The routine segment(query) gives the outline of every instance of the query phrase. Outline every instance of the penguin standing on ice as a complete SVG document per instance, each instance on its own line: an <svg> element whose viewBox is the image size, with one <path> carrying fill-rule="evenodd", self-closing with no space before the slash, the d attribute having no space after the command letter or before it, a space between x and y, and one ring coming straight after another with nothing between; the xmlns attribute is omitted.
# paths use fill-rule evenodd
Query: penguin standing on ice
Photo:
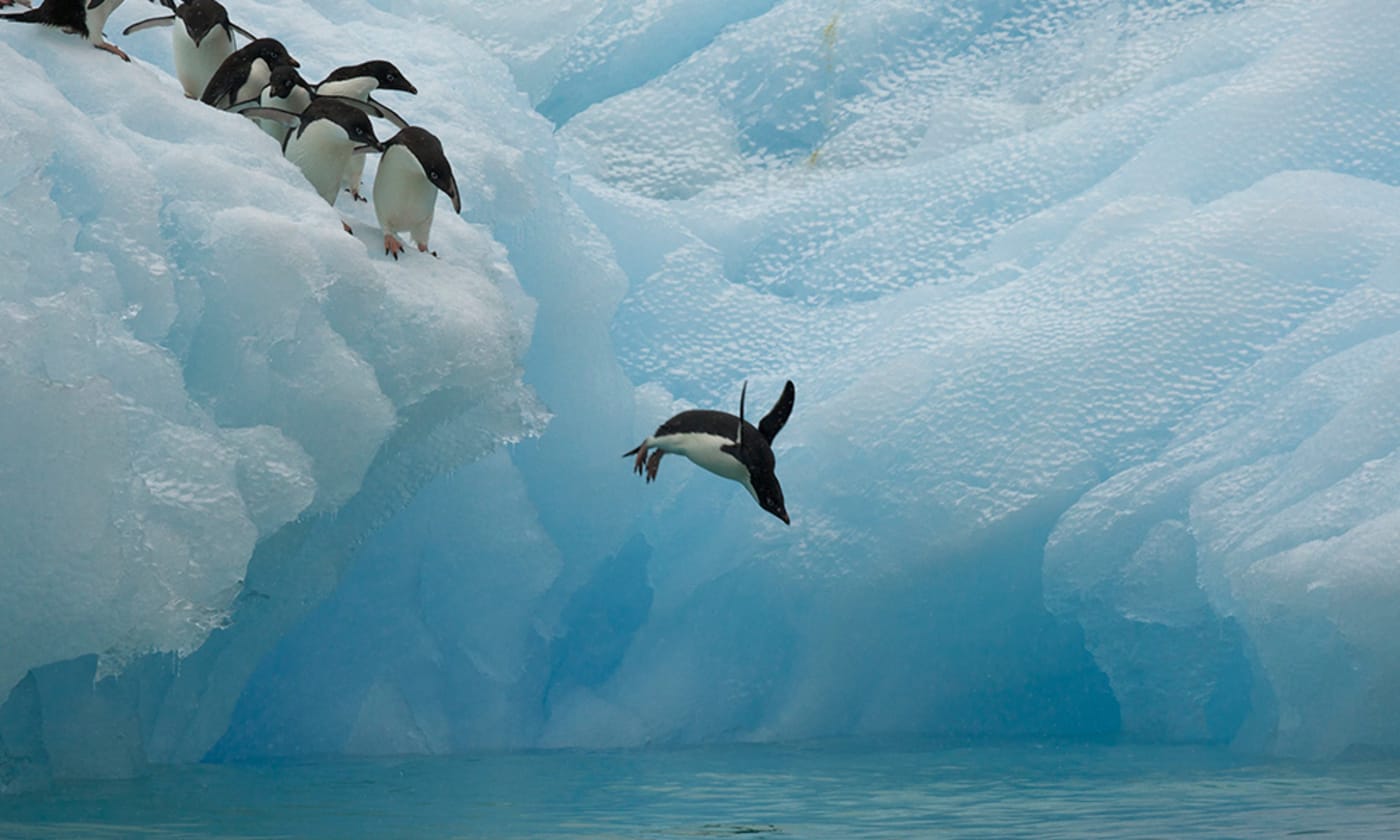
<svg viewBox="0 0 1400 840"><path fill-rule="evenodd" d="M172 27L173 58L176 74L188 98L198 98L218 68L235 50L234 34L238 33L251 41L257 40L252 34L230 22L226 8L216 0L189 0L177 5L176 0L159 0L173 13L140 21L127 27L122 34L127 35L147 29L165 26Z"/></svg>
<svg viewBox="0 0 1400 840"><path fill-rule="evenodd" d="M395 234L402 229L409 231L420 252L428 252L428 239L439 191L450 197L455 213L461 213L461 201L451 167L436 136L421 127L407 127L386 142L373 185L373 203L378 221L384 234L385 252L396 260L405 247Z"/></svg>
<svg viewBox="0 0 1400 840"><path fill-rule="evenodd" d="M788 420L794 404L795 390L793 383L788 380L777 402L756 428L743 419L747 382L741 392L739 416L712 410L687 410L670 418L636 448L626 453L623 457L635 456L634 471L642 475L644 468L647 483L655 480L662 455L667 452L684 455L704 469L742 484L765 511L790 524L781 487L774 472L775 460L771 447L772 441Z"/></svg>
<svg viewBox="0 0 1400 840"><path fill-rule="evenodd" d="M299 115L273 109L253 108L242 112L251 117L275 119L293 127L283 140L283 151L286 158L298 166L320 196L333 206L346 170L352 160L364 153L383 150L383 145L376 137L366 109L373 111L373 106L357 102L351 103L337 97L317 98ZM352 232L349 224L342 221L346 231Z"/></svg>
<svg viewBox="0 0 1400 840"><path fill-rule="evenodd" d="M417 90L392 63L382 60L374 60L358 64L338 68L313 88L315 95L353 98L373 105L388 120L400 129L408 128L408 124L402 117L373 99L372 94L377 90L394 90L416 95ZM357 158L348 169L346 175L347 186L355 200L364 200L359 191L363 170L364 158Z"/></svg>
<svg viewBox="0 0 1400 840"><path fill-rule="evenodd" d="M225 109L250 100L255 100L269 81L272 70L279 66L300 67L299 63L292 58L283 44L273 38L259 38L232 53L219 66L209 80L200 97L201 101L212 106Z"/></svg>
<svg viewBox="0 0 1400 840"><path fill-rule="evenodd" d="M109 16L125 0L45 0L39 7L16 14L0 15L3 19L18 22L36 23L61 28L65 31L82 36L96 48L112 53L129 62L130 58L123 50L105 40L103 29ZM1 0L0 4L12 5Z"/></svg>

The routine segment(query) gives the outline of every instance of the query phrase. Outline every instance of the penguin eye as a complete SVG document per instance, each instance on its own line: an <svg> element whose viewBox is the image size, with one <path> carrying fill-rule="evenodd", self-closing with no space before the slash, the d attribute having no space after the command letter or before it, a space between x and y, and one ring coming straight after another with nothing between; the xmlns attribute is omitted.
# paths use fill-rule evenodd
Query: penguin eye
<svg viewBox="0 0 1400 840"><path fill-rule="evenodd" d="M433 171L429 173L429 178L434 181L440 180L440 176L437 171Z"/></svg>

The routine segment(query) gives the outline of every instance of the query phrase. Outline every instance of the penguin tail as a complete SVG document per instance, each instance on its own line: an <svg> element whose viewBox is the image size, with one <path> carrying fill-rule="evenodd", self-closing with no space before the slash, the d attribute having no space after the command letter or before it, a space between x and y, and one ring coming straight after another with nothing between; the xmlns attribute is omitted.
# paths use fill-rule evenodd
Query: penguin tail
<svg viewBox="0 0 1400 840"><path fill-rule="evenodd" d="M622 455L623 458L635 456L641 449L641 445L627 452Z"/></svg>

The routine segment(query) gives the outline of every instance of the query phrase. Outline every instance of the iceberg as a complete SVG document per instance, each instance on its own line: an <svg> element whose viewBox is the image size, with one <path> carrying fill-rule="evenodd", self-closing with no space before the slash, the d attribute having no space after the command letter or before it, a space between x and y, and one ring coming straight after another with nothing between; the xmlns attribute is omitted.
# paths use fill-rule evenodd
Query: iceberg
<svg viewBox="0 0 1400 840"><path fill-rule="evenodd" d="M902 2L895 0L622 3L603 0L439 5L413 0L245 0L233 16L252 32L278 36L309 69L383 57L401 67L421 93L391 106L441 137L464 197L462 219L439 211L430 256L383 257L372 211L346 199L329 209L252 122L184 100L163 37L125 38L130 66L58 32L0 29L7 83L0 95L0 259L0 431L0 695L0 790L61 778L139 773L146 764L298 756L644 745L886 734L1112 736L1145 741L1229 743L1244 751L1311 757L1400 748L1388 701L1400 688L1395 598L1400 592L1396 343L1400 332L1400 93L1390 66L1400 13L1387 2ZM678 409L736 409L740 387L775 394L787 378L797 383L796 409L775 448L793 526L766 516L743 491L676 458L647 486L619 455Z"/></svg>

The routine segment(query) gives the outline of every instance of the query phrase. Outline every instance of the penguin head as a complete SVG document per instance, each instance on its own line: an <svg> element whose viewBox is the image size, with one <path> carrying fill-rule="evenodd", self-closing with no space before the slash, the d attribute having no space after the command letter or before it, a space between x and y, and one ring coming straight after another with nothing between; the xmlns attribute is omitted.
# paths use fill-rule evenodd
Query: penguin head
<svg viewBox="0 0 1400 840"><path fill-rule="evenodd" d="M215 0L193 0L173 8L175 13L183 24L189 37L197 47L201 45L203 39L218 26L228 27L229 21L226 9Z"/></svg>
<svg viewBox="0 0 1400 840"><path fill-rule="evenodd" d="M363 110L335 97L316 98L299 117L301 123L296 135L301 136L312 123L323 120L334 123L343 130L355 153L374 151L383 151L384 146L375 135L369 116Z"/></svg>
<svg viewBox="0 0 1400 840"><path fill-rule="evenodd" d="M251 59L262 58L270 68L286 65L295 68L300 67L299 62L292 58L284 45L278 40L271 38L260 38L243 47Z"/></svg>
<svg viewBox="0 0 1400 840"><path fill-rule="evenodd" d="M781 520L786 524L791 525L790 518L786 510L782 489L776 476L771 469L760 469L750 471L750 484L754 495L762 509L770 513Z"/></svg>
<svg viewBox="0 0 1400 840"><path fill-rule="evenodd" d="M279 65L272 70L268 82L268 87L271 95L277 98L287 99L295 88L306 84L296 69L290 65Z"/></svg>
<svg viewBox="0 0 1400 840"><path fill-rule="evenodd" d="M445 155L440 140L430 132L420 127L412 126L404 129L387 143L385 147L401 143L414 155L430 183L451 198L455 212L461 213L461 199L451 166Z"/></svg>

